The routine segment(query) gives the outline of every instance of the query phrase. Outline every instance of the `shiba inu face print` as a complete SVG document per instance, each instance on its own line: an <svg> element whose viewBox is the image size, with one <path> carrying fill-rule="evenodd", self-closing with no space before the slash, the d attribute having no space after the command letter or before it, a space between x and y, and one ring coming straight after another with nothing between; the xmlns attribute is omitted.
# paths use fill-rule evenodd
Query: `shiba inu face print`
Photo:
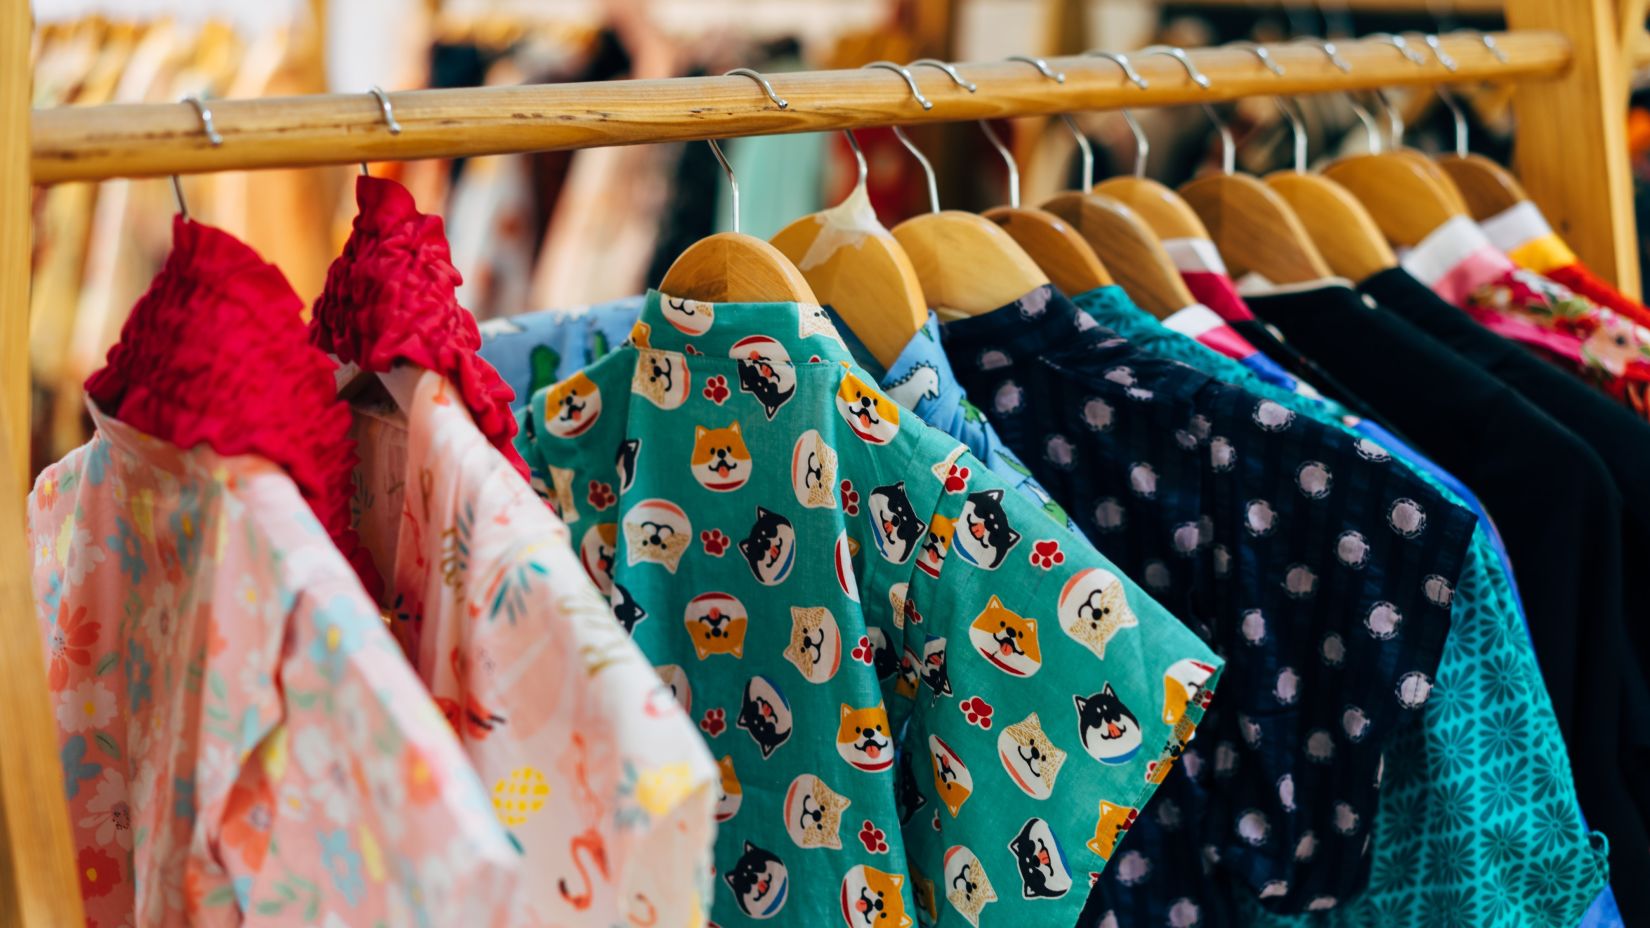
<svg viewBox="0 0 1650 928"><path fill-rule="evenodd" d="M903 481L895 484L874 488L869 495L866 508L876 546L885 559L901 565L907 561L924 535L926 524L916 517L906 492L905 485Z"/></svg>
<svg viewBox="0 0 1650 928"><path fill-rule="evenodd" d="M684 623L699 659L704 660L713 655L729 655L735 658L743 658L748 621L746 609L738 599L727 593L711 592L694 597L687 605L684 615Z"/></svg>
<svg viewBox="0 0 1650 928"><path fill-rule="evenodd" d="M899 407L850 371L845 374L838 388L836 404L839 412L855 435L870 445L883 445L892 440L898 432L900 417Z"/></svg>
<svg viewBox="0 0 1650 928"><path fill-rule="evenodd" d="M977 652L996 668L1012 676L1024 677L1034 675L1042 665L1042 659L1036 621L1021 616L1004 606L998 597L993 594L984 609L970 625L970 641Z"/></svg>
<svg viewBox="0 0 1650 928"><path fill-rule="evenodd" d="M1132 807L1118 805L1102 799L1099 803L1098 819L1096 824L1094 837L1087 843L1087 847L1103 860L1109 861L1126 832L1133 824L1137 818L1138 810Z"/></svg>
<svg viewBox="0 0 1650 928"><path fill-rule="evenodd" d="M709 330L714 323L715 315L715 304L686 299L664 296L661 300L662 315L673 326L685 334L692 336L702 335Z"/></svg>
<svg viewBox="0 0 1650 928"><path fill-rule="evenodd" d="M1088 754L1103 764L1114 765L1126 763L1134 758L1142 747L1142 735L1138 720L1124 704L1108 683L1099 692L1089 696L1074 696L1079 738Z"/></svg>
<svg viewBox="0 0 1650 928"><path fill-rule="evenodd" d="M634 634L635 627L649 616L647 611L640 605L623 585L614 583L611 603L614 616L628 634Z"/></svg>
<svg viewBox="0 0 1650 928"><path fill-rule="evenodd" d="M903 875L883 872L867 865L859 865L852 868L844 877L840 894L843 917L848 928L909 928L913 921L906 912L902 892L905 879Z"/></svg>
<svg viewBox="0 0 1650 928"><path fill-rule="evenodd" d="M890 725L884 707L880 705L858 709L842 703L840 710L836 743L839 754L848 763L861 771L878 772L889 769L893 765L894 753Z"/></svg>
<svg viewBox="0 0 1650 928"><path fill-rule="evenodd" d="M789 888L789 873L785 864L774 854L745 841L743 853L732 868L725 873L724 879L732 890L735 903L745 915L754 919L768 919L778 914L786 902Z"/></svg>
<svg viewBox="0 0 1650 928"><path fill-rule="evenodd" d="M616 454L615 469L618 476L618 490L622 493L627 491L633 486L641 443L640 439L625 439L619 446Z"/></svg>
<svg viewBox="0 0 1650 928"><path fill-rule="evenodd" d="M600 391L589 377L581 372L549 388L544 394L544 421L548 432L559 438L575 438L589 430L600 417L602 407Z"/></svg>
<svg viewBox="0 0 1650 928"><path fill-rule="evenodd" d="M735 421L726 427L713 429L695 425L695 441L690 461L692 473L701 486L714 492L731 492L744 486L750 478L752 471L751 454L741 433L739 423Z"/></svg>
<svg viewBox="0 0 1650 928"><path fill-rule="evenodd" d="M783 811L787 832L797 847L841 849L840 831L843 812L852 804L849 799L831 789L821 777L804 773L793 780L788 789L783 804Z"/></svg>
<svg viewBox="0 0 1650 928"><path fill-rule="evenodd" d="M798 502L806 508L834 509L837 504L837 455L817 430L807 430L797 441L793 448L791 467L792 486Z"/></svg>
<svg viewBox="0 0 1650 928"><path fill-rule="evenodd" d="M1058 601L1058 615L1061 628L1070 637L1094 653L1096 657L1104 659L1107 643L1122 629L1138 626L1138 618L1128 604L1123 585L1115 575L1102 568L1088 568L1075 573L1064 585Z"/></svg>
<svg viewBox="0 0 1650 928"><path fill-rule="evenodd" d="M743 801L743 791L735 770L731 756L724 756L718 760L719 778L719 793L714 817L718 823L725 822L737 815Z"/></svg>
<svg viewBox="0 0 1650 928"><path fill-rule="evenodd" d="M1042 728L1037 713L1032 713L1019 723L1005 727L998 737L997 745L1000 759L1011 780L1026 794L1037 800L1047 799L1052 793L1058 774L1068 755L1054 745Z"/></svg>
<svg viewBox="0 0 1650 928"><path fill-rule="evenodd" d="M952 691L946 664L946 638L927 635L920 657L919 675L922 682L937 696L950 696Z"/></svg>
<svg viewBox="0 0 1650 928"><path fill-rule="evenodd" d="M613 522L592 524L580 541L580 561L590 579L605 594L611 594L613 587L613 571L616 548L617 527Z"/></svg>
<svg viewBox="0 0 1650 928"><path fill-rule="evenodd" d="M739 542L739 548L756 580L766 586L773 586L783 582L789 575L795 563L795 531L790 521L782 515L757 506L756 519L746 538Z"/></svg>
<svg viewBox="0 0 1650 928"><path fill-rule="evenodd" d="M631 387L631 393L645 398L663 410L672 410L682 407L692 390L692 377L686 354L648 349L638 349L638 359Z"/></svg>
<svg viewBox="0 0 1650 928"><path fill-rule="evenodd" d="M783 654L809 683L824 683L835 675L841 663L842 646L840 633L836 619L829 610L823 607L793 607L791 611L792 627L791 638Z"/></svg>
<svg viewBox="0 0 1650 928"><path fill-rule="evenodd" d="M973 565L989 570L996 570L1022 537L1009 524L1007 515L1002 505L1004 491L998 487L969 495L957 520L957 530L954 543L959 555Z"/></svg>
<svg viewBox="0 0 1650 928"><path fill-rule="evenodd" d="M1072 881L1063 852L1051 828L1044 819L1032 818L1027 820L1017 835L1009 843L1009 849L1013 853L1021 879L1024 899L1055 899L1063 896L1071 889Z"/></svg>
<svg viewBox="0 0 1650 928"><path fill-rule="evenodd" d="M749 679L746 684L736 725L747 732L761 750L763 757L768 758L791 737L793 721L790 704L778 687L769 678L759 675Z"/></svg>
<svg viewBox="0 0 1650 928"><path fill-rule="evenodd" d="M738 340L730 351L730 356L738 361L738 375L740 392L754 396L760 404L768 420L772 421L777 411L794 396L796 391L796 372L787 351L778 341L766 336L755 335Z"/></svg>
<svg viewBox="0 0 1650 928"><path fill-rule="evenodd" d="M938 578L952 543L955 531L955 523L949 517L936 513L932 518L922 545L917 565L928 576Z"/></svg>
<svg viewBox="0 0 1650 928"><path fill-rule="evenodd" d="M972 775L962 759L949 744L938 736L930 734L928 743L935 790L953 818L958 815L963 805L973 793Z"/></svg>
<svg viewBox="0 0 1650 928"><path fill-rule="evenodd" d="M980 914L986 905L997 900L997 895L983 866L976 855L968 847L952 846L946 851L943 859L944 865L945 898L971 925L978 926Z"/></svg>
<svg viewBox="0 0 1650 928"><path fill-rule="evenodd" d="M692 541L691 525L685 512L675 504L663 499L648 499L638 503L625 515L623 524L628 554L628 563L632 566L645 563L659 564L674 574L678 564Z"/></svg>

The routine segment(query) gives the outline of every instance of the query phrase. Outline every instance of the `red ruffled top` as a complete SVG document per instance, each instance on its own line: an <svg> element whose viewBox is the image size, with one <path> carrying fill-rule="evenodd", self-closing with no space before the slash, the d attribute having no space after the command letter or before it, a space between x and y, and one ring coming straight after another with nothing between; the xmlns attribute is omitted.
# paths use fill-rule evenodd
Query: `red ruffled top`
<svg viewBox="0 0 1650 928"><path fill-rule="evenodd" d="M368 371L384 373L399 361L442 374L457 388L479 429L525 479L529 470L512 443L518 427L510 406L514 392L478 353L482 341L473 315L458 304L455 291L462 278L452 263L441 217L420 214L409 191L392 181L363 175L357 181L358 214L342 254L329 268L325 286L314 307L310 332L312 344Z"/></svg>
<svg viewBox="0 0 1650 928"><path fill-rule="evenodd" d="M356 457L348 406L337 398L333 362L308 342L301 302L280 271L244 244L223 231L178 217L174 222L174 246L163 267L133 309L103 367L86 381L86 392L106 414L149 435L187 449L204 443L221 456L255 454L280 466L291 477L325 529L375 597L382 591L381 579L351 525L349 506Z"/></svg>

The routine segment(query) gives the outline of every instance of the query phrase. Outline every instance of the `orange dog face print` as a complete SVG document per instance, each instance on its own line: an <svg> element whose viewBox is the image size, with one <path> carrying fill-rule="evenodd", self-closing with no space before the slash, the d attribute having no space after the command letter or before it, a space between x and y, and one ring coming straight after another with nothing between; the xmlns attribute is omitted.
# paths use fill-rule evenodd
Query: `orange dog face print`
<svg viewBox="0 0 1650 928"><path fill-rule="evenodd" d="M994 595L989 599L986 607L970 625L970 640L977 652L996 668L1012 676L1025 677L1035 674L1042 664L1036 620L1023 617L1004 606L998 597Z"/></svg>
<svg viewBox="0 0 1650 928"><path fill-rule="evenodd" d="M575 438L589 430L599 418L602 410L601 393L594 382L581 371L549 388L544 394L544 419L548 432L559 438Z"/></svg>
<svg viewBox="0 0 1650 928"><path fill-rule="evenodd" d="M935 787L942 801L954 819L974 790L971 773L958 754L939 736L930 734L928 741Z"/></svg>
<svg viewBox="0 0 1650 928"><path fill-rule="evenodd" d="M736 658L743 658L748 619L744 604L728 593L710 592L694 597L687 605L684 616L684 622L698 658L704 660L713 655L730 655Z"/></svg>
<svg viewBox="0 0 1650 928"><path fill-rule="evenodd" d="M893 765L894 753L890 727L886 712L882 704L857 710L844 703L840 708L839 724L836 741L838 751L844 760L859 770L870 772L879 772L889 769Z"/></svg>
<svg viewBox="0 0 1650 928"><path fill-rule="evenodd" d="M1094 837L1087 843L1087 847L1104 861L1109 861L1125 833L1133 824L1139 811L1132 807L1119 805L1100 799L1098 819L1096 824Z"/></svg>
<svg viewBox="0 0 1650 928"><path fill-rule="evenodd" d="M735 770L731 756L725 755L718 760L719 776L719 793L715 813L715 820L719 823L728 821L736 815L743 803L743 791Z"/></svg>
<svg viewBox="0 0 1650 928"><path fill-rule="evenodd" d="M725 428L710 429L700 426L695 426L695 442L690 461L692 473L701 486L714 492L731 492L744 486L750 477L752 466L751 454L741 434L739 423L735 421Z"/></svg>
<svg viewBox="0 0 1650 928"><path fill-rule="evenodd" d="M868 444L883 445L891 441L898 432L900 418L899 407L850 371L845 373L837 392L837 409L855 435Z"/></svg>
<svg viewBox="0 0 1650 928"><path fill-rule="evenodd" d="M841 907L845 922L849 928L909 928L913 921L906 911L902 891L905 879L903 875L885 872L866 865L858 865L849 870L843 880L841 890Z"/></svg>

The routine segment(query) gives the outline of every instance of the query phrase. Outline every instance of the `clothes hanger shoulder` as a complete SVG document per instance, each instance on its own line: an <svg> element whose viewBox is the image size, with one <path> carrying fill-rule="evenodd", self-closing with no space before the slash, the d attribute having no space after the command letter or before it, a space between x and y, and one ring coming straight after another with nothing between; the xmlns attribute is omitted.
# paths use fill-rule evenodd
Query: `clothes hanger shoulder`
<svg viewBox="0 0 1650 928"><path fill-rule="evenodd" d="M658 289L673 296L707 302L788 302L819 303L802 273L783 253L767 242L744 233L724 232L714 234L691 245L670 266Z"/></svg>
<svg viewBox="0 0 1650 928"><path fill-rule="evenodd" d="M1061 293L1074 294L1113 284L1114 280L1092 246L1068 223L1046 210L1023 207L997 207L984 212L983 216L1001 227L1037 264Z"/></svg>
<svg viewBox="0 0 1650 928"><path fill-rule="evenodd" d="M941 313L941 321L991 312L1050 282L1048 277L1028 254L1000 226L974 213L950 210L921 214L896 226L892 232L911 260L925 298Z"/></svg>
<svg viewBox="0 0 1650 928"><path fill-rule="evenodd" d="M863 186L856 186L847 199L837 206L799 218L774 235L769 242L798 268L822 304L830 306L881 364L889 367L927 322L929 308L912 262L898 241L879 223Z"/></svg>
<svg viewBox="0 0 1650 928"><path fill-rule="evenodd" d="M1209 232L1199 216L1177 192L1154 180L1143 177L1115 177L1095 185L1093 192L1110 197L1133 210L1161 239L1195 238L1210 239Z"/></svg>
<svg viewBox="0 0 1650 928"><path fill-rule="evenodd" d="M1346 188L1365 206L1389 242L1402 246L1415 246L1444 223L1467 214L1457 195L1443 187L1427 168L1399 151L1394 153L1354 155L1337 160L1324 169L1324 175Z"/></svg>
<svg viewBox="0 0 1650 928"><path fill-rule="evenodd" d="M1330 276L1332 272L1291 204L1255 177L1214 172L1192 180L1180 187L1180 195L1202 220L1233 277L1256 273L1278 284L1306 282Z"/></svg>
<svg viewBox="0 0 1650 928"><path fill-rule="evenodd" d="M1106 255L1117 281L1137 304L1160 319L1196 303L1157 235L1137 213L1113 198L1093 193L1070 192L1057 195L1043 204L1043 208L1070 223L1096 253Z"/></svg>
<svg viewBox="0 0 1650 928"><path fill-rule="evenodd" d="M1482 222L1530 199L1518 180L1505 168L1489 159L1477 154L1460 155L1447 154L1438 156L1435 163L1452 181L1464 200L1468 213Z"/></svg>
<svg viewBox="0 0 1650 928"><path fill-rule="evenodd" d="M1291 205L1332 274L1357 282L1398 265L1396 255L1369 211L1343 186L1323 176L1295 171L1279 171L1265 177L1265 185Z"/></svg>

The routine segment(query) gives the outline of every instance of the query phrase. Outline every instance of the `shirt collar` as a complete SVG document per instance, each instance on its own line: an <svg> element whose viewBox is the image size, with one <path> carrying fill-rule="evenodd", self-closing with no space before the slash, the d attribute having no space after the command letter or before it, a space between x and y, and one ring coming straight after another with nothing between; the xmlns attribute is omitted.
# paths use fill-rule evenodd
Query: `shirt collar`
<svg viewBox="0 0 1650 928"><path fill-rule="evenodd" d="M710 303L676 298L651 290L630 337L634 347L701 355L744 358L756 351L772 361L788 361L794 364L853 362L852 356L824 309L815 304L787 302L751 303Z"/></svg>
<svg viewBox="0 0 1650 928"><path fill-rule="evenodd" d="M961 357L985 370L1008 366L1017 360L1076 349L1099 349L1101 345L1120 346L1127 344L1049 285L1043 285L1017 300L991 312L946 323L942 331L952 357Z"/></svg>
<svg viewBox="0 0 1650 928"><path fill-rule="evenodd" d="M1430 233L1416 246L1400 255L1401 265L1419 280L1453 303L1460 304L1475 290L1514 269L1511 263L1494 245L1479 226L1470 217L1458 216L1446 222Z"/></svg>
<svg viewBox="0 0 1650 928"><path fill-rule="evenodd" d="M943 414L959 405L964 397L964 391L957 379L941 343L940 328L937 316L931 311L926 323L908 343L881 378L880 386L894 398L926 419L943 422Z"/></svg>

